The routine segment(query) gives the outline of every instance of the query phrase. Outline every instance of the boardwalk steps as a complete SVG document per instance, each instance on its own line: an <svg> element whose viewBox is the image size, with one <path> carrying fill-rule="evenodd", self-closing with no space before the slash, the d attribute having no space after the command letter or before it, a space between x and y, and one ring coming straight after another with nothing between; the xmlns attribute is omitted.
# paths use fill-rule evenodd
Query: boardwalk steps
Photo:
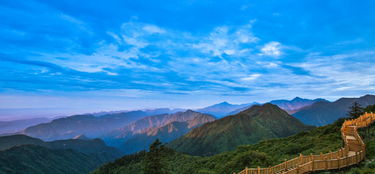
<svg viewBox="0 0 375 174"><path fill-rule="evenodd" d="M375 114L371 113L366 113L356 119L352 120L346 120L343 124L341 128L341 132L344 143L344 147L334 152L316 155L304 155L300 154L300 156L277 165L267 168L247 168L236 174L300 174L307 173L315 171L320 171L327 170L338 169L353 165L358 163L362 161L365 157L366 150L365 145L362 139L359 135L357 131L360 128L366 127L375 122Z"/></svg>

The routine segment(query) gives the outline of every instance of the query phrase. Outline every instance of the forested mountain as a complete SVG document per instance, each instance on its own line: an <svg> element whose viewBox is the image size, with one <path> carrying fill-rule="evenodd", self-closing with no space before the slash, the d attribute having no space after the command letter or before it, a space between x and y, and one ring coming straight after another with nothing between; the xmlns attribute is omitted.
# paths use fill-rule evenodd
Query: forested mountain
<svg viewBox="0 0 375 174"><path fill-rule="evenodd" d="M79 152L73 150L59 149L52 149L41 146L33 145L24 145L20 146L16 146L4 151L0 151L0 173L3 174L58 174L86 174L97 167L103 163L103 162L95 157Z"/></svg>
<svg viewBox="0 0 375 174"><path fill-rule="evenodd" d="M0 137L0 173L44 173L48 174L53 173L87 173L102 164L113 160L120 157L123 154L115 148L106 146L102 140L98 139L89 140L75 139L53 141L49 142L45 142L39 139L26 136L27 135L13 135L7 136Z"/></svg>
<svg viewBox="0 0 375 174"><path fill-rule="evenodd" d="M188 153L194 155L211 155L230 150L232 150L240 145L248 144L252 144L262 140L266 139L290 136L299 132L311 129L312 127L305 125L275 105L271 104L265 104L261 106L257 105L250 108L235 115L230 116L205 124L200 127L194 129L182 137L176 140L171 142L168 146L178 151Z"/></svg>
<svg viewBox="0 0 375 174"><path fill-rule="evenodd" d="M239 146L234 150L221 153L213 156L203 157L186 155L167 148L163 150L163 165L165 165L170 173L177 174L189 174L193 173L204 174L225 174L242 171L246 167L258 167L256 166L266 167L278 164L282 162L286 159L290 159L296 157L301 153L308 156L310 153L317 154L336 150L342 147L342 142L340 130L343 120L339 120L333 124L327 126L315 128L309 131L305 131L289 137L266 140L250 145L245 145ZM142 174L144 167L144 160L147 154L144 152L125 156L113 162L106 164L94 171L94 174L123 173ZM375 149L375 143L365 143L370 145L369 149ZM375 151L371 150L371 154L370 158L374 159L375 155ZM371 142L375 142L372 138Z"/></svg>

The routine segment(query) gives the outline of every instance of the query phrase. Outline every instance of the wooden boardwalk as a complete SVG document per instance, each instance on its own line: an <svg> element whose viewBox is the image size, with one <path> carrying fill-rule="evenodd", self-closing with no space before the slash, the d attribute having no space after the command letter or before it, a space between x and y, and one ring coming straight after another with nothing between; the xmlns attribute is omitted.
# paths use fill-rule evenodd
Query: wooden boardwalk
<svg viewBox="0 0 375 174"><path fill-rule="evenodd" d="M358 163L362 161L365 157L366 150L365 145L362 139L358 134L357 129L361 128L366 127L375 122L375 114L371 113L366 113L356 119L352 120L346 120L343 124L341 130L342 137L344 142L344 147L334 152L324 154L303 156L305 155L300 154L300 156L272 167L266 168L247 168L236 174L300 174L307 173L315 171L321 171L325 170L338 169L353 165Z"/></svg>

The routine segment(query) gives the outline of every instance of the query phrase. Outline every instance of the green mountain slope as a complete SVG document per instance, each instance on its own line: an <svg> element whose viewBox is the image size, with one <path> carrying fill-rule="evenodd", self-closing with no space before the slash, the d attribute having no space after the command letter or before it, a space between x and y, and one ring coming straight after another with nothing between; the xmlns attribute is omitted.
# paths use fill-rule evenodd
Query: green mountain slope
<svg viewBox="0 0 375 174"><path fill-rule="evenodd" d="M81 174L88 173L96 167L101 164L101 161L92 156L71 150L59 150L46 148L41 146L31 145L23 145L21 146L17 146L10 149L4 151L0 151L0 173L3 174L68 174Z"/></svg>
<svg viewBox="0 0 375 174"><path fill-rule="evenodd" d="M45 141L44 143L42 140L24 135L19 134L19 135L1 136L0 139L0 151L3 150L5 150L15 146L30 144L35 145L45 145Z"/></svg>
<svg viewBox="0 0 375 174"><path fill-rule="evenodd" d="M45 142L41 140L23 135L14 135L8 136L0 137L0 174L7 173L52 173L86 173L102 164L113 160L121 156L121 152L115 148L106 146L104 142L100 139L86 140L77 139L61 140L49 142ZM62 171L60 166L64 167Z"/></svg>
<svg viewBox="0 0 375 174"><path fill-rule="evenodd" d="M266 167L278 164L285 159L290 159L295 157L300 153L307 155L311 153L317 154L321 152L327 152L336 150L342 146L342 141L340 131L343 120L340 120L331 125L312 129L312 130L306 132L302 132L292 136L284 138L278 138L269 140L265 140L255 144L239 146L235 150L225 152L212 156L206 157L192 156L176 152L170 148L163 151L165 157L164 162L168 168L171 174L225 174L242 171L245 166L252 167L258 167L256 166ZM141 153L125 156L111 163L106 164L93 172L95 174L118 174L123 173L142 174L143 160L146 153L141 151Z"/></svg>
<svg viewBox="0 0 375 174"><path fill-rule="evenodd" d="M261 140L273 138L284 137L292 135L302 131L311 129L313 127L305 125L295 118L291 116L286 112L275 105L271 104L265 104L261 106L254 106L238 114L226 117L203 125L193 130L179 139L171 142L168 146L180 152L188 153L194 155L203 155L201 156L211 155L230 150L232 150L240 145L257 143Z"/></svg>

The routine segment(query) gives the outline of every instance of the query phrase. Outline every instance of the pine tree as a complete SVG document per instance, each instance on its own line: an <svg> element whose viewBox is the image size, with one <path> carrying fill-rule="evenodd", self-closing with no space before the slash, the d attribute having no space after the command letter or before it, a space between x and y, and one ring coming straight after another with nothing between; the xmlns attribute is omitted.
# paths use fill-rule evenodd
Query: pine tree
<svg viewBox="0 0 375 174"><path fill-rule="evenodd" d="M163 163L163 154L162 152L164 147L160 141L158 140L160 139L156 139L150 146L149 151L146 155L144 169L144 174L166 174L165 167Z"/></svg>
<svg viewBox="0 0 375 174"><path fill-rule="evenodd" d="M359 117L360 116L364 113L364 110L359 103L355 102L354 102L352 106L350 108L349 114L348 112L349 117L354 119Z"/></svg>

